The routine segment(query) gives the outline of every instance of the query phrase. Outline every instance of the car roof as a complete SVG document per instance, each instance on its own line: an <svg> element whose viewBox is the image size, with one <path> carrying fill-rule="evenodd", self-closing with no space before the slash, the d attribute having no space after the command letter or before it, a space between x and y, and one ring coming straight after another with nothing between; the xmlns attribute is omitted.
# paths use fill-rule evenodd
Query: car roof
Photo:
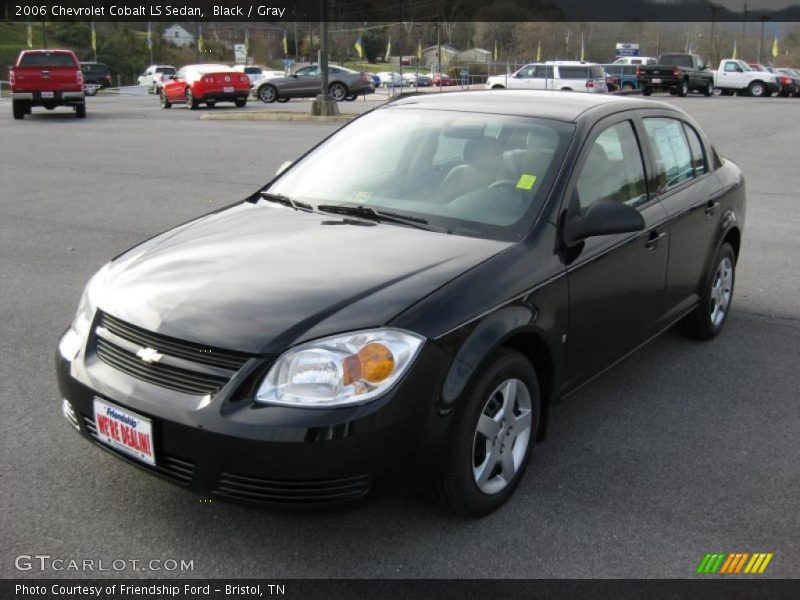
<svg viewBox="0 0 800 600"><path fill-rule="evenodd" d="M599 111L601 116L632 109L647 108L667 109L676 112L682 112L671 105L657 101L602 94L593 94L573 92L518 90L488 90L476 91L453 92L444 94L422 94L402 98L388 104L389 107L401 107L470 112L544 118L577 123L585 113Z"/></svg>

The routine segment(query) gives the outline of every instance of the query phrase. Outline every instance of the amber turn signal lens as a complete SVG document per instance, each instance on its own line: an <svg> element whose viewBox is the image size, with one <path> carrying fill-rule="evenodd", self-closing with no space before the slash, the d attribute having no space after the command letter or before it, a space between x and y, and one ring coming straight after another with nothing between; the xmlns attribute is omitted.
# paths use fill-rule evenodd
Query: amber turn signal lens
<svg viewBox="0 0 800 600"><path fill-rule="evenodd" d="M371 383L379 383L391 375L395 367L395 361L390 349L381 343L373 342L366 345L360 349L358 353L347 357L343 363L343 385L350 385L361 380Z"/></svg>

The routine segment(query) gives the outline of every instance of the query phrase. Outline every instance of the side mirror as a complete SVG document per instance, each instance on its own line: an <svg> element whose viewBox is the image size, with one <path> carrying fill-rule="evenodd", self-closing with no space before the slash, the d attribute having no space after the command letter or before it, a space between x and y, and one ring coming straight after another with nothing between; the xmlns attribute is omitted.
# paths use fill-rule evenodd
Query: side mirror
<svg viewBox="0 0 800 600"><path fill-rule="evenodd" d="M275 174L277 176L281 174L284 171L290 166L291 166L292 162L287 160L288 161L286 161L280 165Z"/></svg>
<svg viewBox="0 0 800 600"><path fill-rule="evenodd" d="M296 73L294 74L290 74L289 77L294 79L298 79L298 75Z"/></svg>
<svg viewBox="0 0 800 600"><path fill-rule="evenodd" d="M564 225L564 239L568 245L572 246L587 238L595 236L634 232L643 230L645 226L644 219L637 210L627 205L611 200L600 200L591 206L585 215L568 216Z"/></svg>

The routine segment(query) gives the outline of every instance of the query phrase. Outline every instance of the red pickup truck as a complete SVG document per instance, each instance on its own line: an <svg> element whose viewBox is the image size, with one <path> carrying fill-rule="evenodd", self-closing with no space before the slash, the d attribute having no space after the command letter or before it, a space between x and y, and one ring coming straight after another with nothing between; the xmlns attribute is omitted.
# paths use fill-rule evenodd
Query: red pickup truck
<svg viewBox="0 0 800 600"><path fill-rule="evenodd" d="M25 50L20 53L15 66L11 67L9 77L12 97L14 119L23 119L26 114L30 114L32 106L42 106L50 111L57 106L70 106L74 109L76 118L84 118L86 114L83 74L80 63L74 53L68 50Z"/></svg>

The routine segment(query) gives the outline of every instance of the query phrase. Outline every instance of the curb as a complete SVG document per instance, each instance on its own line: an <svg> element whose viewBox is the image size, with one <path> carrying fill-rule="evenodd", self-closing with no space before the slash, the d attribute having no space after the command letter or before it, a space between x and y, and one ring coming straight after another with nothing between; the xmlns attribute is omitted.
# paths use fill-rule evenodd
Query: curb
<svg viewBox="0 0 800 600"><path fill-rule="evenodd" d="M304 113L281 112L275 111L254 111L252 112L212 113L203 114L200 118L202 120L222 120L245 121L292 121L322 123L345 123L360 115L352 114L342 114L335 116L316 116Z"/></svg>

